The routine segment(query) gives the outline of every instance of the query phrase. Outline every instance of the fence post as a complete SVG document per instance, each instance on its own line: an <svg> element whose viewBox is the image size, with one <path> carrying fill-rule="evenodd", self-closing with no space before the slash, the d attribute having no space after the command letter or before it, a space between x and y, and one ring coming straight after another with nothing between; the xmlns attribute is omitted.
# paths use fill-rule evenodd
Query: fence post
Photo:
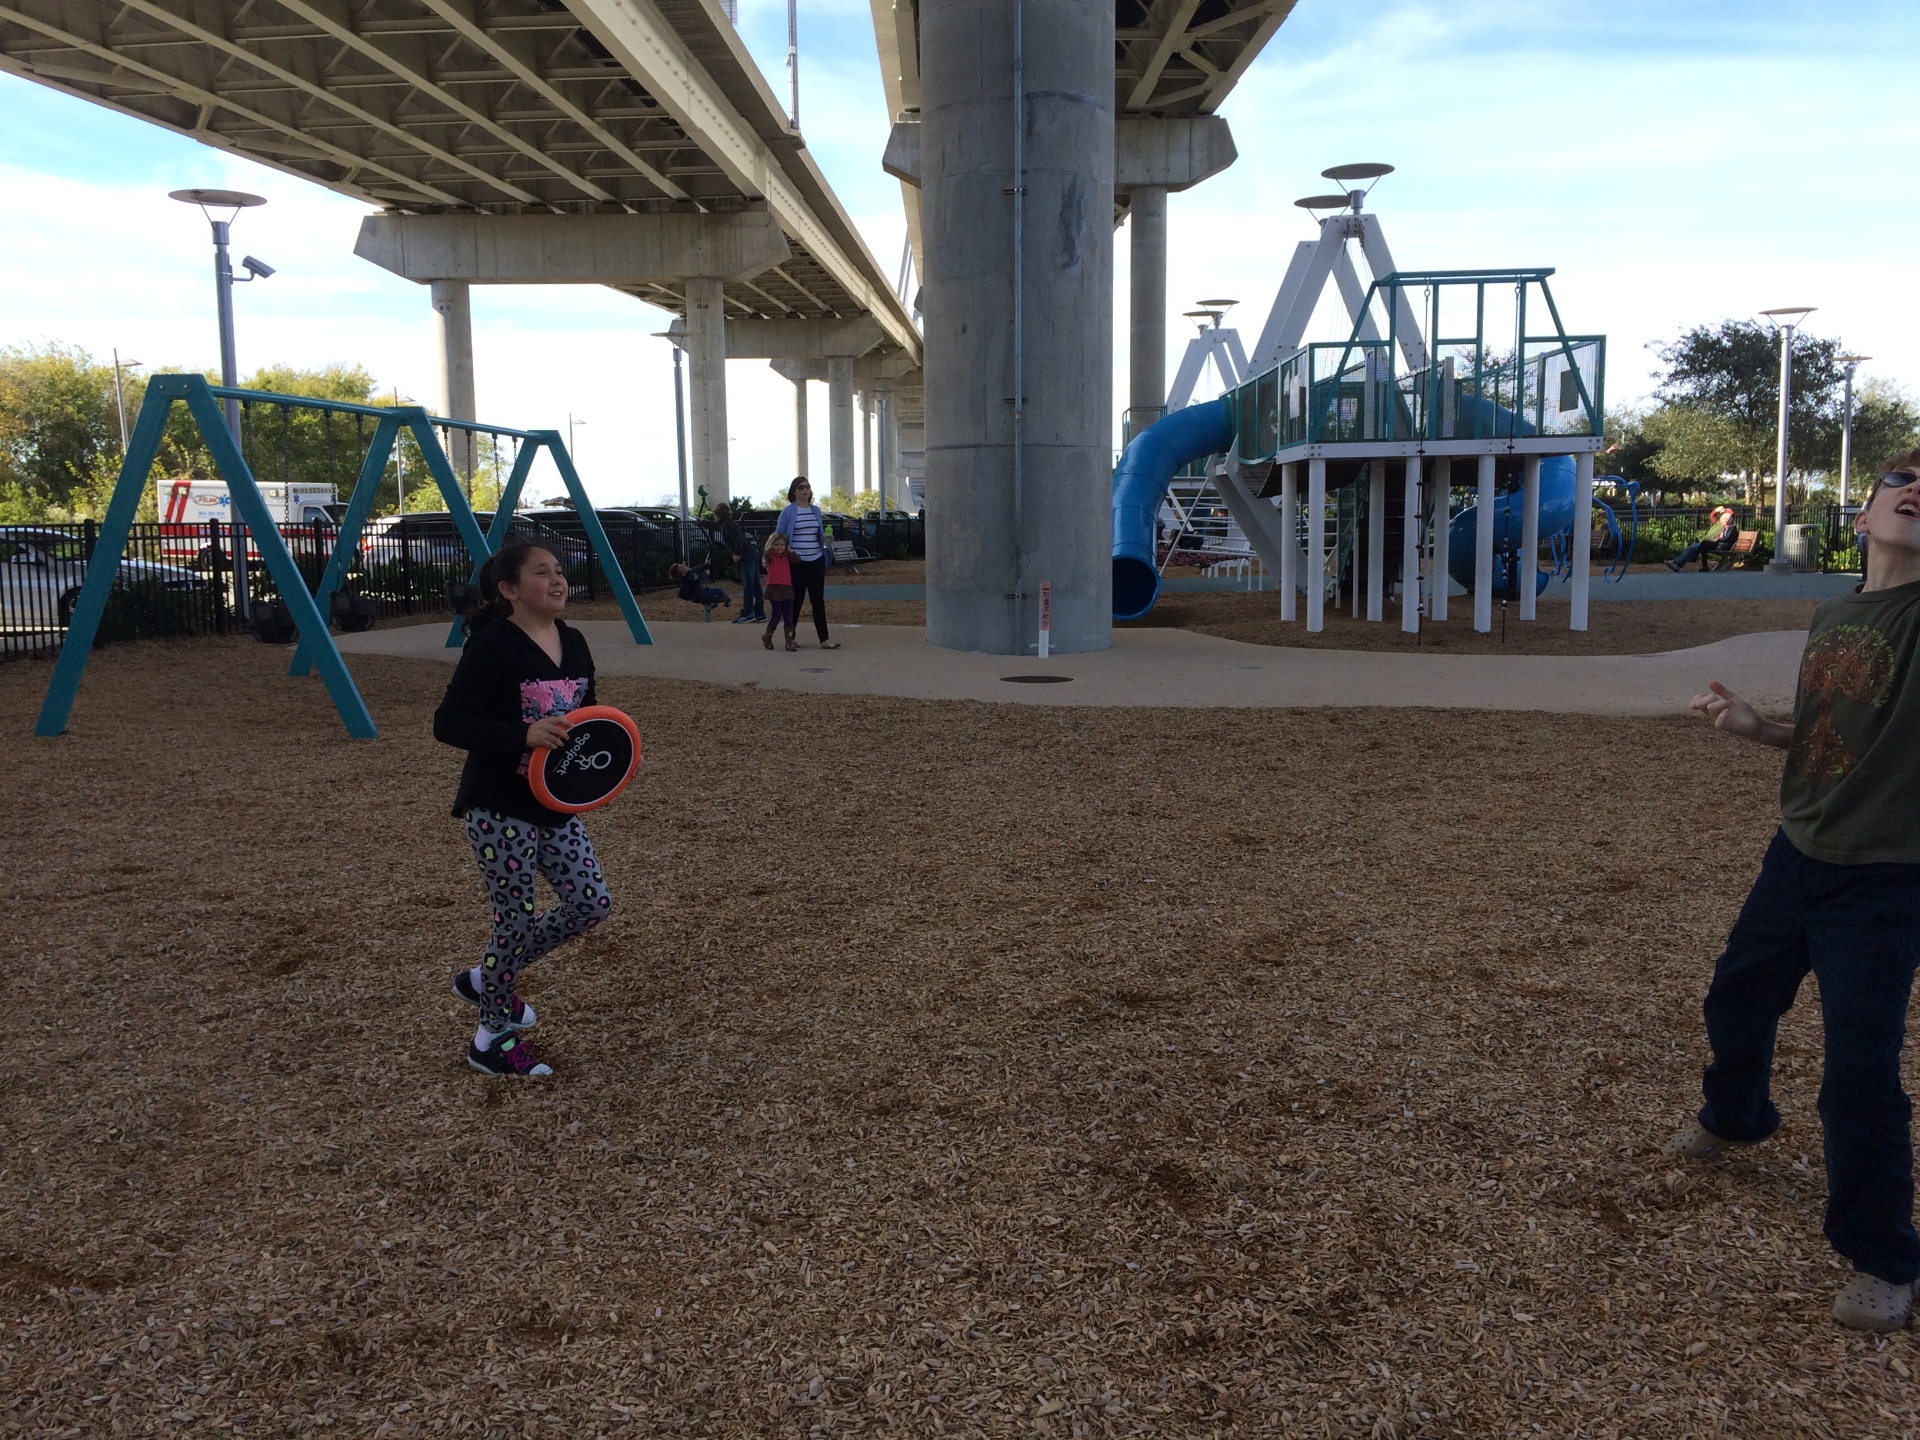
<svg viewBox="0 0 1920 1440"><path fill-rule="evenodd" d="M93 556L97 540L98 529L96 521L90 518L83 522L83 546L85 559L90 562Z"/></svg>
<svg viewBox="0 0 1920 1440"><path fill-rule="evenodd" d="M403 613L408 616L413 615L413 580L407 524L407 518L403 513L398 522L397 528L400 540L400 569Z"/></svg>

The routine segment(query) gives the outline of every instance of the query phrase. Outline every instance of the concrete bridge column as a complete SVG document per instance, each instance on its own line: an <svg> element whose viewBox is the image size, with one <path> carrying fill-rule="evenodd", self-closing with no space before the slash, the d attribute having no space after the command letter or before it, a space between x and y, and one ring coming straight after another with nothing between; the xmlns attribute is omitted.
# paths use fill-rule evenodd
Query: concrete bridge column
<svg viewBox="0 0 1920 1440"><path fill-rule="evenodd" d="M724 317L724 281L712 278L688 278L686 284L686 327L690 377L691 447L692 478L696 489L704 488L706 503L712 507L730 499L725 360L727 351Z"/></svg>
<svg viewBox="0 0 1920 1440"><path fill-rule="evenodd" d="M440 341L440 387L437 412L452 419L477 420L477 412L469 282L462 280L433 280L429 289ZM475 456L474 439L470 432L454 431L449 433L449 458L457 475L470 483Z"/></svg>
<svg viewBox="0 0 1920 1440"><path fill-rule="evenodd" d="M942 59L922 72L920 139L925 273L924 457L929 518L927 592L929 639L950 649L1020 655L1036 644L1040 585L1051 582L1051 647L1066 653L1111 645L1112 231L1114 164L1114 10L1109 0L1023 0L1021 96L1016 107L1014 10L999 0L922 0L921 51ZM1021 174L1014 173L1015 133L1021 137ZM1016 266L1015 208L1022 216Z"/></svg>
<svg viewBox="0 0 1920 1440"><path fill-rule="evenodd" d="M852 495L855 487L854 447L853 358L837 356L826 359L829 393L830 449L829 490Z"/></svg>
<svg viewBox="0 0 1920 1440"><path fill-rule="evenodd" d="M1166 298L1168 191L1164 186L1140 186L1131 192L1129 407L1132 433L1137 434L1152 422L1166 401Z"/></svg>
<svg viewBox="0 0 1920 1440"><path fill-rule="evenodd" d="M874 393L870 388L857 392L862 466L861 493L871 492L874 486L873 423Z"/></svg>
<svg viewBox="0 0 1920 1440"><path fill-rule="evenodd" d="M795 388L795 459L793 477L810 475L810 445L808 399L808 381L802 376L795 376L792 381Z"/></svg>

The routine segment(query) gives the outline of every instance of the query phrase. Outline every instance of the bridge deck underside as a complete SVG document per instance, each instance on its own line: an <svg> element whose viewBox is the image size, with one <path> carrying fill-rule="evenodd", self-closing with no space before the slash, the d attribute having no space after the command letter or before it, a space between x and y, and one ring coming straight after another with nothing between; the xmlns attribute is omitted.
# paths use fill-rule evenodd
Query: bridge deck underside
<svg viewBox="0 0 1920 1440"><path fill-rule="evenodd" d="M559 0L244 0L235 6L183 0L0 0L0 68L387 208L410 212L736 209L755 204ZM810 318L858 315L864 308L796 241L791 260L727 291L729 314ZM722 90L751 88L721 43L691 44ZM648 302L684 313L684 294L674 286L633 287ZM769 129L749 104L742 112Z"/></svg>

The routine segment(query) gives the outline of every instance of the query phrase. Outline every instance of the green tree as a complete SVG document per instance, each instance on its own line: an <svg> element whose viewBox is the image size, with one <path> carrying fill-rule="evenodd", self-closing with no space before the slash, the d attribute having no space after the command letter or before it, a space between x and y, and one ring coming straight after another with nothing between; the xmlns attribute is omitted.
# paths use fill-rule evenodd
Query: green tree
<svg viewBox="0 0 1920 1440"><path fill-rule="evenodd" d="M1758 500L1760 477L1773 471L1776 456L1779 395L1779 331L1755 321L1725 320L1715 327L1697 326L1657 352L1667 366L1655 394L1674 414L1665 420L1667 449L1680 442L1684 453L1668 463L1687 471L1715 465L1714 474L1741 474L1751 500ZM1837 463L1840 394L1844 373L1836 358L1844 349L1838 340L1797 334L1793 343L1789 469L1805 474L1830 469Z"/></svg>
<svg viewBox="0 0 1920 1440"><path fill-rule="evenodd" d="M1876 377L1856 392L1853 422L1852 471L1850 482L1853 494L1859 495L1878 473L1883 462L1898 453L1920 446L1920 408L1900 386Z"/></svg>
<svg viewBox="0 0 1920 1440"><path fill-rule="evenodd" d="M8 348L0 351L0 518L18 521L68 517L86 508L103 470L117 460L118 436L111 367L98 364L83 349L51 343L42 348Z"/></svg>
<svg viewBox="0 0 1920 1440"><path fill-rule="evenodd" d="M1732 416L1689 405L1666 404L1649 412L1643 423L1644 434L1659 447L1650 464L1671 488L1717 493L1724 489L1726 475L1740 475L1745 480L1750 504L1759 476L1768 472L1776 455L1773 430L1759 431Z"/></svg>

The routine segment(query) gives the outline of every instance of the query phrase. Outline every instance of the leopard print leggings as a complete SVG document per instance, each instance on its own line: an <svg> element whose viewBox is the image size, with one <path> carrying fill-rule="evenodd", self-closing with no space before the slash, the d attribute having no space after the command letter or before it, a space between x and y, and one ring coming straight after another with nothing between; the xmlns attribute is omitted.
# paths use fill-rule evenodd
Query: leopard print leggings
<svg viewBox="0 0 1920 1440"><path fill-rule="evenodd" d="M611 910L611 898L590 841L578 816L571 817L564 826L547 828L475 806L467 815L467 833L493 908L493 934L481 960L481 1023L491 1030L506 1030L518 976L533 962L561 944L600 923ZM545 876L558 902L546 911L535 912L535 874Z"/></svg>

